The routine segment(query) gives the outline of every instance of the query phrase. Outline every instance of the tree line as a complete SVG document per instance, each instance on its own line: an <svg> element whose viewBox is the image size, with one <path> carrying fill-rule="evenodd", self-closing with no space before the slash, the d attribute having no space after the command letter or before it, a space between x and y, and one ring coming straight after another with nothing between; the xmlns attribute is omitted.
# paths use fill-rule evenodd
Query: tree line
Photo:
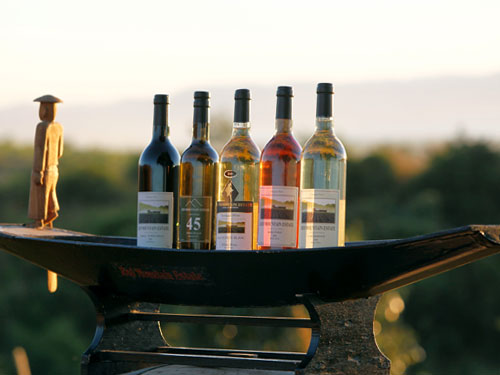
<svg viewBox="0 0 500 375"><path fill-rule="evenodd" d="M396 147L380 147L359 156L350 148L347 172L347 241L357 240L401 238L469 224L500 224L500 149L486 142L457 139L423 153ZM500 337L500 301L496 292L500 284L500 256L495 256L389 293L383 299L377 311L375 327L378 343L393 362L393 374L492 374L500 368L500 358L497 354ZM92 305L83 292L70 282L61 280L59 291L51 296L46 290L46 274L42 269L0 251L0 318L3 324L0 339L0 374L15 374L11 352L14 347L22 345L27 351L33 373L78 374L80 357L91 341L95 326L95 317ZM61 161L58 195L61 206L60 216L54 224L58 227L101 235L135 236L136 225L137 153L123 153L76 149L68 146ZM308 332L300 331L291 333L269 328L258 331L232 327L177 325L170 324L163 327L167 338L172 344L229 347L252 347L256 345L264 349L306 350ZM32 147L3 143L0 148L0 222L26 222L32 154ZM304 313L299 307L272 310L281 314L298 315ZM179 311L180 307L165 306L163 311ZM183 311L200 312L198 308L192 307ZM239 310L235 313L255 312Z"/></svg>

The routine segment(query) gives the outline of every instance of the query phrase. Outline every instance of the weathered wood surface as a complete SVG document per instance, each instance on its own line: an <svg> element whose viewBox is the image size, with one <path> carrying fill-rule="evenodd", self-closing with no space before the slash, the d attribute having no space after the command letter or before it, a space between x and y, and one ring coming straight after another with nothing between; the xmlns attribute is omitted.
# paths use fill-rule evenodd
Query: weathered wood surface
<svg viewBox="0 0 500 375"><path fill-rule="evenodd" d="M0 224L0 232L7 235L19 237L40 238L45 238L43 237L51 238L55 236L84 236L88 234L72 231L56 228L50 228L46 227L42 228L35 228L24 224L14 225L11 224L7 225Z"/></svg>

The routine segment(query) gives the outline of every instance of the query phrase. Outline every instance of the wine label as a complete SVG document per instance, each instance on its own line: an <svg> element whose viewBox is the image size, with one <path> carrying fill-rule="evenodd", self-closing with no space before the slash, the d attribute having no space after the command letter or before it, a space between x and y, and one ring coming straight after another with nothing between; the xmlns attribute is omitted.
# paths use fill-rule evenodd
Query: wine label
<svg viewBox="0 0 500 375"><path fill-rule="evenodd" d="M301 201L300 215L299 244L299 248L309 248L338 246L339 242L338 232L338 226L339 202L340 194L339 190L329 189L301 189L300 193Z"/></svg>
<svg viewBox="0 0 500 375"><path fill-rule="evenodd" d="M179 221L179 238L180 242L198 242L211 243L212 218L212 196L180 196L179 201L180 214Z"/></svg>
<svg viewBox="0 0 500 375"><path fill-rule="evenodd" d="M228 202L218 201L217 204L216 235L216 250L251 250L252 246L253 206L253 202L249 201Z"/></svg>
<svg viewBox="0 0 500 375"><path fill-rule="evenodd" d="M260 186L260 202L258 246L281 247L297 247L297 223L298 187L273 186Z"/></svg>
<svg viewBox="0 0 500 375"><path fill-rule="evenodd" d="M172 248L173 232L173 213L174 205L172 192L138 192L137 246L144 247L151 247Z"/></svg>

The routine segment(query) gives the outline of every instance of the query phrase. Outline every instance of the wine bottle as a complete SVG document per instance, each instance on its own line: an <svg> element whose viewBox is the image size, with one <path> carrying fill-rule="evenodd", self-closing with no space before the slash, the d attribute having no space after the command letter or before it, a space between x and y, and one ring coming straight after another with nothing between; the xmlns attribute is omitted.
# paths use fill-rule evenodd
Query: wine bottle
<svg viewBox="0 0 500 375"><path fill-rule="evenodd" d="M191 144L184 152L181 157L180 172L179 215L178 248L187 249L213 249L215 244L213 232L213 218L215 207L215 201L218 155L209 140L209 102L210 96L208 92L198 90L194 95L193 135Z"/></svg>
<svg viewBox="0 0 500 375"><path fill-rule="evenodd" d="M301 200L299 235L299 248L309 248L333 246L344 246L345 230L345 200L346 178L346 164L347 156L344 146L336 136L334 130L333 102L334 88L331 83L320 83L317 87L316 131L306 143L301 158L301 188L300 192Z"/></svg>
<svg viewBox="0 0 500 375"><path fill-rule="evenodd" d="M258 198L260 150L251 138L250 133L249 108L251 98L249 89L240 89L235 91L235 97L234 118L232 136L222 150L218 167L218 187L216 213L216 249L229 250L239 249L244 250L256 249L258 208Z"/></svg>
<svg viewBox="0 0 500 375"><path fill-rule="evenodd" d="M179 169L180 155L169 139L168 109L169 99L168 95L159 94L154 97L153 135L150 143L141 154L138 165L138 213L137 236L137 246L146 247L152 247L171 248L175 247L177 216L177 199L179 184Z"/></svg>
<svg viewBox="0 0 500 375"><path fill-rule="evenodd" d="M259 220L258 249L282 248L296 248L298 239L298 202L300 179L300 162L301 148L292 133L292 103L293 91L291 87L281 85L277 90L277 101L275 127L276 131L272 138L263 149L260 162L259 195Z"/></svg>

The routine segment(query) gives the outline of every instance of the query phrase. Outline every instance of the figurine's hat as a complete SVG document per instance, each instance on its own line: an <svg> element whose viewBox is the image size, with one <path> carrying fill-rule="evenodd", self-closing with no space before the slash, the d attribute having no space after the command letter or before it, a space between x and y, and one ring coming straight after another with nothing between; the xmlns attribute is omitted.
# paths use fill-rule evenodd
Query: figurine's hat
<svg viewBox="0 0 500 375"><path fill-rule="evenodd" d="M49 103L61 103L64 102L60 99L52 95L44 95L34 100L34 102Z"/></svg>

